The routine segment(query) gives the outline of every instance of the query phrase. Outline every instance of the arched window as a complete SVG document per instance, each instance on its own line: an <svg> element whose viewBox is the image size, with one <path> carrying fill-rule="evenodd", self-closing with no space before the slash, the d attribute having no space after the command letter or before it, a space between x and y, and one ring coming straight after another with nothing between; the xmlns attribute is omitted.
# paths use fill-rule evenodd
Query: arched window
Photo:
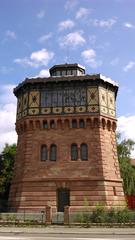
<svg viewBox="0 0 135 240"><path fill-rule="evenodd" d="M51 120L50 123L50 128L53 128L51 129L55 128L55 124L54 120Z"/></svg>
<svg viewBox="0 0 135 240"><path fill-rule="evenodd" d="M80 154L81 160L88 160L88 148L87 144L83 144L85 143L81 144L80 150Z"/></svg>
<svg viewBox="0 0 135 240"><path fill-rule="evenodd" d="M79 127L82 128L86 127L85 126L85 123L83 119L80 119L79 123Z"/></svg>
<svg viewBox="0 0 135 240"><path fill-rule="evenodd" d="M48 128L48 124L47 121L43 121L43 128L46 129Z"/></svg>
<svg viewBox="0 0 135 240"><path fill-rule="evenodd" d="M78 149L77 144L72 144L71 147L71 160L77 160L78 158Z"/></svg>
<svg viewBox="0 0 135 240"><path fill-rule="evenodd" d="M53 143L50 147L50 160L52 161L56 161L57 155L57 146L54 144Z"/></svg>
<svg viewBox="0 0 135 240"><path fill-rule="evenodd" d="M77 120L73 119L72 122L72 128L77 128Z"/></svg>
<svg viewBox="0 0 135 240"><path fill-rule="evenodd" d="M48 155L47 146L46 145L42 145L41 148L40 155L41 161L46 161L48 159Z"/></svg>

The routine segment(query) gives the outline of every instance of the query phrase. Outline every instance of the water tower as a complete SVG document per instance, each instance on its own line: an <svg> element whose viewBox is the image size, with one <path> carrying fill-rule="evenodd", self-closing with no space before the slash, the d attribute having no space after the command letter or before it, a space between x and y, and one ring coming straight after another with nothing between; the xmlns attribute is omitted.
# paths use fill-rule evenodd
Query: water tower
<svg viewBox="0 0 135 240"><path fill-rule="evenodd" d="M50 70L50 77L46 78L27 78L14 89L14 93L17 98L17 110L16 129L18 136L17 151L14 169L14 174L11 186L9 201L9 206L17 211L25 208L34 210L41 209L48 205L59 212L64 212L64 205L69 205L71 210L74 211L84 206L84 200L87 199L89 206L93 206L98 203L110 207L122 207L125 203L122 184L122 180L120 176L119 166L117 154L115 133L116 127L116 123L115 100L117 95L118 87L117 83L108 78L100 74L89 75L85 74L85 68L78 64L62 64L53 66Z"/></svg>

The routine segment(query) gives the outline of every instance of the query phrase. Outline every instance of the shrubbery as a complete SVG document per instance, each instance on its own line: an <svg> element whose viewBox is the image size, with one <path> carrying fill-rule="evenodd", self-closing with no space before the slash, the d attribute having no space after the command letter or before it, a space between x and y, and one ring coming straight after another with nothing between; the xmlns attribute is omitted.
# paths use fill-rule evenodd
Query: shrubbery
<svg viewBox="0 0 135 240"><path fill-rule="evenodd" d="M107 209L104 208L104 206L96 206L93 210L89 211L83 213L83 212L77 215L76 222L85 223L85 224L96 223L108 223L106 224L113 223L115 224L120 223L122 224L127 223L135 223L135 212L128 209L129 208L120 209L116 209L112 208L107 210Z"/></svg>

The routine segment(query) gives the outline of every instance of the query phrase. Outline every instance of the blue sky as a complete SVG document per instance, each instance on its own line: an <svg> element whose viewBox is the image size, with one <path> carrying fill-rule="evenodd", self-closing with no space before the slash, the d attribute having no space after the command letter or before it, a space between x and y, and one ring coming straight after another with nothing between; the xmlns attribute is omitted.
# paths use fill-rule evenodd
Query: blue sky
<svg viewBox="0 0 135 240"><path fill-rule="evenodd" d="M117 100L117 106L118 126L119 130L123 132L124 137L129 137L135 140L135 82L134 78L135 74L135 13L134 15L135 4L135 0L20 0L0 0L0 7L0 82L1 86L0 91L0 146L3 147L3 142L7 142L11 143L17 140L14 129L16 100L12 93L12 88L27 77L36 76L48 76L48 69L54 65L67 62L72 63L79 63L86 67L86 73L91 74L96 73L100 73L118 82L119 86L119 92Z"/></svg>

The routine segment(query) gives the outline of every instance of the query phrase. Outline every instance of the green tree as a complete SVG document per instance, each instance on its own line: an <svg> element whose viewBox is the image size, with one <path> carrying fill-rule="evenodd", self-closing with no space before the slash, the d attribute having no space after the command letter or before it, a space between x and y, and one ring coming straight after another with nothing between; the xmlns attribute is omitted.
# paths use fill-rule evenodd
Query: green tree
<svg viewBox="0 0 135 240"><path fill-rule="evenodd" d="M13 168L14 162L16 151L16 144L8 145L10 144L5 144L5 146L3 150L1 155L0 178L0 192L1 200L5 202L8 198L10 186L11 181L13 173Z"/></svg>
<svg viewBox="0 0 135 240"><path fill-rule="evenodd" d="M131 165L131 151L132 151L135 144L135 142L133 140L129 139L125 139L121 141L120 142L121 137L119 133L117 136L117 144L118 156L120 167L121 176L123 179L123 185L125 194L130 195L134 195L135 193L135 167Z"/></svg>

